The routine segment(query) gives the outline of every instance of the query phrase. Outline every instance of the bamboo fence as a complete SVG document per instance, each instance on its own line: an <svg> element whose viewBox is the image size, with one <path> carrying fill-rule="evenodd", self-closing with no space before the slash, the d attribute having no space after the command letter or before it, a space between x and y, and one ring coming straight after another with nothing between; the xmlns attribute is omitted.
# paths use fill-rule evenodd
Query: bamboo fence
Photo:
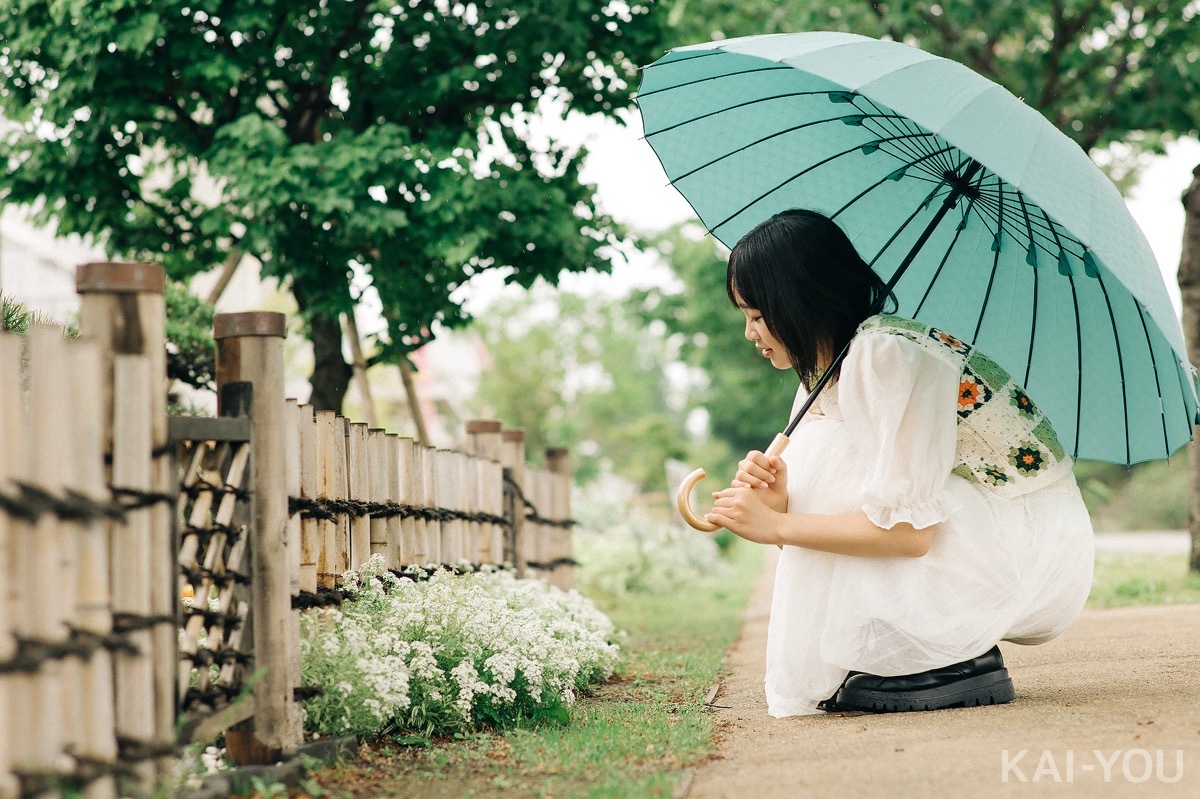
<svg viewBox="0 0 1200 799"><path fill-rule="evenodd" d="M340 576L378 553L390 570L417 575L439 566L465 569L500 563L565 588L573 586L568 452L548 449L543 466L527 466L523 433L488 420L468 423L464 451L440 449L286 399L283 390L284 316L273 313L222 314L215 319L219 416L211 419L168 418L166 410L164 275L157 265L101 263L79 267L80 336L68 341L60 330L37 325L26 338L0 337L0 642L0 799L59 797L72 789L87 797L147 796L165 791L180 747L226 732L227 749L238 763L271 763L294 752L302 740L300 701L313 687L300 685L300 612L337 600Z"/></svg>

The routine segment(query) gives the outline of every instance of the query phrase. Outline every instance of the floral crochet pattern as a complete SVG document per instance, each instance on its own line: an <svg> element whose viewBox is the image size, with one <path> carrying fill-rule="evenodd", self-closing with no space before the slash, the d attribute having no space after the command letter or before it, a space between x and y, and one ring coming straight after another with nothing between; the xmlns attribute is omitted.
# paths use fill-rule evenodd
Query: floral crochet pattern
<svg viewBox="0 0 1200 799"><path fill-rule="evenodd" d="M986 383L968 369L963 372L960 382L958 397L958 416L965 418L977 409L981 407L992 398L992 393Z"/></svg>
<svg viewBox="0 0 1200 799"><path fill-rule="evenodd" d="M959 353L966 354L970 351L970 347L959 339L939 329L930 327L929 330L929 336L939 343Z"/></svg>
<svg viewBox="0 0 1200 799"><path fill-rule="evenodd" d="M1009 463L1015 467L1023 475L1030 476L1042 469L1046 462L1045 458L1041 450L1034 444L1030 442L1022 442L1019 446L1012 449L1009 456Z"/></svg>
<svg viewBox="0 0 1200 799"><path fill-rule="evenodd" d="M959 369L959 384L957 402L958 429L953 473L986 487L998 495L1009 497L1019 496L1056 480L1071 470L1071 460L1044 413L1003 367L970 344L946 332L911 319L890 315L880 315L867 319L859 329L903 337Z"/></svg>
<svg viewBox="0 0 1200 799"><path fill-rule="evenodd" d="M1010 400L1012 404L1024 418L1031 419L1035 419L1039 411L1027 394L1014 384L1011 388L1010 395Z"/></svg>
<svg viewBox="0 0 1200 799"><path fill-rule="evenodd" d="M994 486L998 486L1009 482L1013 479L1001 466L989 465L985 464L981 470L984 476L984 482Z"/></svg>

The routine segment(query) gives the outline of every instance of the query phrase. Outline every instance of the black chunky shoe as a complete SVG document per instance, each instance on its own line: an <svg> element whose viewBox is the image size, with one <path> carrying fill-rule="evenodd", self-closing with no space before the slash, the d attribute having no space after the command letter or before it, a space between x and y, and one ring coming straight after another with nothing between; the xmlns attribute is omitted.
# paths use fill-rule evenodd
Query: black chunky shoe
<svg viewBox="0 0 1200 799"><path fill-rule="evenodd" d="M858 674L848 677L834 697L827 701L839 710L862 710L874 712L903 712L1008 703L1014 699L1015 692L998 647L994 647L983 655L960 663L916 674L891 677Z"/></svg>
<svg viewBox="0 0 1200 799"><path fill-rule="evenodd" d="M820 710L829 713L855 709L841 706L837 703L838 694L845 685L847 680L856 675L862 674L862 672L853 671L849 671L839 688L828 698L817 703L816 707Z"/></svg>

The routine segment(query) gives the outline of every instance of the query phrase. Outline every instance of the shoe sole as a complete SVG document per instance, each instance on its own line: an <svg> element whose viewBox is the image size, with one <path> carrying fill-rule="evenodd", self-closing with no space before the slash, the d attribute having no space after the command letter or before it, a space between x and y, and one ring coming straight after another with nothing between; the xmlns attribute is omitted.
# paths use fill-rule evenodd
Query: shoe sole
<svg viewBox="0 0 1200 799"><path fill-rule="evenodd" d="M877 712L898 712L919 711L1001 704L1014 701L1015 691L1007 670L1002 669L935 688L908 692L887 692L862 689L852 691L845 689L840 690L836 696L836 706L842 710L850 709Z"/></svg>

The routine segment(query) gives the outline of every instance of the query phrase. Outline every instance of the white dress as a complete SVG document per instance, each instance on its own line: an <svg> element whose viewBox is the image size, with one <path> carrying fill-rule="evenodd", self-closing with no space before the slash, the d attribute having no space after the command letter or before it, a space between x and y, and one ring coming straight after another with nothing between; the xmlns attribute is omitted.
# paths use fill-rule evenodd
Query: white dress
<svg viewBox="0 0 1200 799"><path fill-rule="evenodd" d="M951 472L961 459L957 407L961 368L906 337L865 329L855 337L836 382L831 382L794 432L782 457L788 468L789 513L843 514L861 511L884 529L904 520L919 528L936 525L930 551L920 558L873 558L838 555L788 546L779 555L769 626L765 684L769 712L776 717L820 712L816 704L832 695L850 670L885 676L916 673L977 657L1001 640L1030 644L1046 642L1066 630L1081 610L1091 587L1094 543L1091 523L1070 468L1056 472L1047 485L1008 499L986 484ZM795 408L808 395L802 387Z"/></svg>

